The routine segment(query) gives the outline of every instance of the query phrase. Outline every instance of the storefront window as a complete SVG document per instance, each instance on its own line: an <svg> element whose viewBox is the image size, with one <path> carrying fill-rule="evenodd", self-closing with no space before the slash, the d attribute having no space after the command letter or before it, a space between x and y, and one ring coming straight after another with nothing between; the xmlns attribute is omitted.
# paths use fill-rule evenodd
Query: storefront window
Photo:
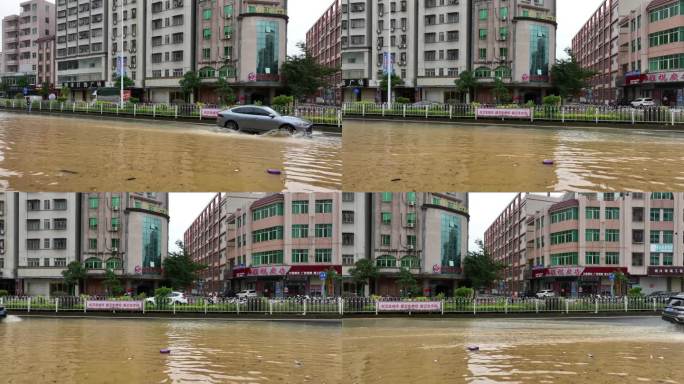
<svg viewBox="0 0 684 384"><path fill-rule="evenodd" d="M279 62L279 27L277 22L273 21L257 21L257 73L262 74L278 74Z"/></svg>

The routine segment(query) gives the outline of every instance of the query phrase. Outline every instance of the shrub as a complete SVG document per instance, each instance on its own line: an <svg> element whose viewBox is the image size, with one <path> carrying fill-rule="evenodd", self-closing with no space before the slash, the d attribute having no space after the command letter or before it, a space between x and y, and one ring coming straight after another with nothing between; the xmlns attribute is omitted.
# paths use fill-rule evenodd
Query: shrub
<svg viewBox="0 0 684 384"><path fill-rule="evenodd" d="M22 94L24 93L16 93L15 95L15 99L23 99L26 97Z"/></svg>
<svg viewBox="0 0 684 384"><path fill-rule="evenodd" d="M172 293L172 289L167 287L162 287L155 289L155 298L156 296L158 302L166 301L167 297Z"/></svg>
<svg viewBox="0 0 684 384"><path fill-rule="evenodd" d="M642 297L643 295L641 291L642 291L642 288L640 287L633 287L635 288L631 288L628 292L628 296L631 297Z"/></svg>
<svg viewBox="0 0 684 384"><path fill-rule="evenodd" d="M560 106L562 100L560 96L552 95L548 95L543 98L543 105L546 106Z"/></svg>
<svg viewBox="0 0 684 384"><path fill-rule="evenodd" d="M6 290L2 289L1 291L0 289L0 297L3 297L8 296L9 292Z"/></svg>
<svg viewBox="0 0 684 384"><path fill-rule="evenodd" d="M294 98L291 96L284 95L280 95L273 98L272 103L273 106L288 106L294 103Z"/></svg>
<svg viewBox="0 0 684 384"><path fill-rule="evenodd" d="M129 100L129 103L136 104L140 103L140 99L135 97L131 97Z"/></svg>
<svg viewBox="0 0 684 384"><path fill-rule="evenodd" d="M536 106L535 102L532 100L528 100L526 104L525 104L527 108L532 108Z"/></svg>
<svg viewBox="0 0 684 384"><path fill-rule="evenodd" d="M455 297L462 298L472 298L475 291L471 288L465 287L461 287L457 289L454 291Z"/></svg>
<svg viewBox="0 0 684 384"><path fill-rule="evenodd" d="M444 293L440 293L435 296L435 299L440 301L445 299L445 295Z"/></svg>
<svg viewBox="0 0 684 384"><path fill-rule="evenodd" d="M411 101L407 98L403 97L398 97L395 99L396 103L401 104L409 104L410 102Z"/></svg>

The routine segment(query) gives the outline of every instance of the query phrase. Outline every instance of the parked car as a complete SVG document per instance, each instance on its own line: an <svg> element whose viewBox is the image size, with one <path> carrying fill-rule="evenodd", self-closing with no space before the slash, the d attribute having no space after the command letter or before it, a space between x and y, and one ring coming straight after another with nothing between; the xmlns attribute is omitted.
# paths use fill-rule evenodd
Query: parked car
<svg viewBox="0 0 684 384"><path fill-rule="evenodd" d="M172 292L167 296L168 302L170 305L177 304L188 304L188 300L184 293L180 292ZM154 305L156 305L156 297L150 297L145 299L145 303L150 303Z"/></svg>
<svg viewBox="0 0 684 384"><path fill-rule="evenodd" d="M553 290L545 289L546 290L542 290L536 293L536 297L540 299L545 298L551 298L556 296L554 291Z"/></svg>
<svg viewBox="0 0 684 384"><path fill-rule="evenodd" d="M655 102L654 99L650 98L637 98L631 102L632 107L636 108L645 107L651 107L655 106Z"/></svg>
<svg viewBox="0 0 684 384"><path fill-rule="evenodd" d="M679 294L679 295L671 297L667 305L664 309L662 313L662 319L679 324L684 324L684 294Z"/></svg>
<svg viewBox="0 0 684 384"><path fill-rule="evenodd" d="M255 290L244 290L237 293L236 296L239 299L256 298L257 296L257 294Z"/></svg>
<svg viewBox="0 0 684 384"><path fill-rule="evenodd" d="M7 316L7 312L4 306L0 305L0 319L5 318Z"/></svg>
<svg viewBox="0 0 684 384"><path fill-rule="evenodd" d="M307 120L291 116L283 116L269 107L248 105L246 106L238 106L227 109L219 113L217 119L217 126L223 128L235 131L252 132L261 133L276 130L285 130L291 133L303 133L310 134L313 129L313 123Z"/></svg>

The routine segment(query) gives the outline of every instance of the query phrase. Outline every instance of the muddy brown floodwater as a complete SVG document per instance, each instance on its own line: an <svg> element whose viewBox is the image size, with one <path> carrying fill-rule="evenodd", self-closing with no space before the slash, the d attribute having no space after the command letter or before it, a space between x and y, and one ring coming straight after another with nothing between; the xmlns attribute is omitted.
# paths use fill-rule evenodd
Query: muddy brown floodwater
<svg viewBox="0 0 684 384"><path fill-rule="evenodd" d="M185 192L215 190L243 191L320 190L341 189L341 136L316 133L310 138L301 137L259 136L218 131L214 126L189 123L58 117L0 112L0 189L31 191L127 191L131 190ZM282 170L282 175L268 175L267 170L272 168Z"/></svg>
<svg viewBox="0 0 684 384"><path fill-rule="evenodd" d="M21 319L12 316L0 323L0 382L7 384L32 383L244 383L297 383L334 384L341 383L341 330L338 323L326 324L300 323L183 321L148 320L64 319ZM160 354L162 348L170 348L170 354Z"/></svg>
<svg viewBox="0 0 684 384"><path fill-rule="evenodd" d="M343 140L343 184L345 189L355 191L457 190L494 192L527 190L542 191L576 190L583 191L612 190L684 190L684 131L645 129L587 128L567 128L453 124L345 120ZM554 166L542 165L544 159L554 160Z"/></svg>
<svg viewBox="0 0 684 384"><path fill-rule="evenodd" d="M548 383L565 384L590 383L594 384L651 382L656 383L684 383L681 363L684 359L684 327L668 324L656 317L648 318L585 320L514 319L434 320L399 319L359 320L345 320L343 330L343 364L350 383L385 383L389 384L428 383L510 383L527 384ZM466 348L479 345L480 351L471 352Z"/></svg>

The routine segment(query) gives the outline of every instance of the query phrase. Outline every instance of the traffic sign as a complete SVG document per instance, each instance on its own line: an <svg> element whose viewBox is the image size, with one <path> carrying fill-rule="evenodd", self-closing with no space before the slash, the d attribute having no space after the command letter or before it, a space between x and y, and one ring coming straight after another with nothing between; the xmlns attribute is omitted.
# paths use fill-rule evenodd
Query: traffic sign
<svg viewBox="0 0 684 384"><path fill-rule="evenodd" d="M616 276L615 275L614 273L610 273L608 277L610 281L615 281Z"/></svg>
<svg viewBox="0 0 684 384"><path fill-rule="evenodd" d="M26 87L23 88L23 93L25 96L28 95L29 91L30 90Z"/></svg>
<svg viewBox="0 0 684 384"><path fill-rule="evenodd" d="M319 276L320 280L325 281L327 278L327 273L325 272L320 272Z"/></svg>

